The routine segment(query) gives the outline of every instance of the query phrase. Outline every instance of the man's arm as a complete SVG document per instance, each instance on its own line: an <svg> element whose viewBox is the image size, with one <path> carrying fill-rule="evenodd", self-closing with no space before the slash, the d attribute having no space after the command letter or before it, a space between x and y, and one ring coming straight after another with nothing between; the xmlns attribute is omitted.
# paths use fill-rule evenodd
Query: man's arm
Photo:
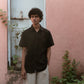
<svg viewBox="0 0 84 84"><path fill-rule="evenodd" d="M22 69L22 73L21 71L22 75L22 78L25 79L26 77L26 72L24 66L26 53L27 49L26 51L26 47L23 47L22 50L22 68L21 66Z"/></svg>
<svg viewBox="0 0 84 84"><path fill-rule="evenodd" d="M47 50L47 52L48 64L49 66L50 60L51 52L51 48L50 46Z"/></svg>

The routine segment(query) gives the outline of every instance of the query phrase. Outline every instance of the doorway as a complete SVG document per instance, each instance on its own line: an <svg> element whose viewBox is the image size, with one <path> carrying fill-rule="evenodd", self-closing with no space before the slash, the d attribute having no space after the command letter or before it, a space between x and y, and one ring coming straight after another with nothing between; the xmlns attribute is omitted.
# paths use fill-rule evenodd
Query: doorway
<svg viewBox="0 0 84 84"><path fill-rule="evenodd" d="M45 5L45 0L23 0L25 1L21 0L8 0L8 5L11 5L7 8L11 9L8 11L9 18L7 18L11 21L9 21L10 23L8 27L8 65L10 68L13 64L15 66L12 68L19 70L20 70L21 66L21 62L22 50L20 46L19 48L19 43L21 36L22 32L26 29L30 27L32 23L31 22L28 16L28 11L29 13L30 9L36 7L34 8L38 8L42 10L44 17L43 15L43 19L41 23L40 24L44 27L46 27L46 15L45 10L46 12ZM17 67L19 68L16 68Z"/></svg>

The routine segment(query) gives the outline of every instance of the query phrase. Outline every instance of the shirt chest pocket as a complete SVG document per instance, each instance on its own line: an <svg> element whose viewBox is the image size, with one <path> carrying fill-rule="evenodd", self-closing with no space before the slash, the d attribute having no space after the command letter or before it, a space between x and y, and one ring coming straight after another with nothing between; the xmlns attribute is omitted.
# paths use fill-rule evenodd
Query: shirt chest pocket
<svg viewBox="0 0 84 84"><path fill-rule="evenodd" d="M47 42L46 38L40 38L39 41L39 43L38 43L40 47L46 47L47 43Z"/></svg>

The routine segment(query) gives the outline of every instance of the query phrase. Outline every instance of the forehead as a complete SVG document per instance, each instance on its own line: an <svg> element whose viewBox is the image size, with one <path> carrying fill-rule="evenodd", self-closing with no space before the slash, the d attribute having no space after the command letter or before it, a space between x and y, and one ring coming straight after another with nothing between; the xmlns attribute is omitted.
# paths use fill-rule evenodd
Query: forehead
<svg viewBox="0 0 84 84"><path fill-rule="evenodd" d="M39 16L37 14L33 14L30 16Z"/></svg>

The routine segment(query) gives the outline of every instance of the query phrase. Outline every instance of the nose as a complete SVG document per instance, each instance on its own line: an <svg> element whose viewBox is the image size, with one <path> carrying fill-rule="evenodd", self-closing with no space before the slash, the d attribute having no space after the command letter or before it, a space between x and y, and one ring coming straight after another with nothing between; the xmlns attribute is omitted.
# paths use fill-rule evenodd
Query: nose
<svg viewBox="0 0 84 84"><path fill-rule="evenodd" d="M32 18L35 19L35 17Z"/></svg>
<svg viewBox="0 0 84 84"><path fill-rule="evenodd" d="M33 17L33 20L36 21L36 17Z"/></svg>

